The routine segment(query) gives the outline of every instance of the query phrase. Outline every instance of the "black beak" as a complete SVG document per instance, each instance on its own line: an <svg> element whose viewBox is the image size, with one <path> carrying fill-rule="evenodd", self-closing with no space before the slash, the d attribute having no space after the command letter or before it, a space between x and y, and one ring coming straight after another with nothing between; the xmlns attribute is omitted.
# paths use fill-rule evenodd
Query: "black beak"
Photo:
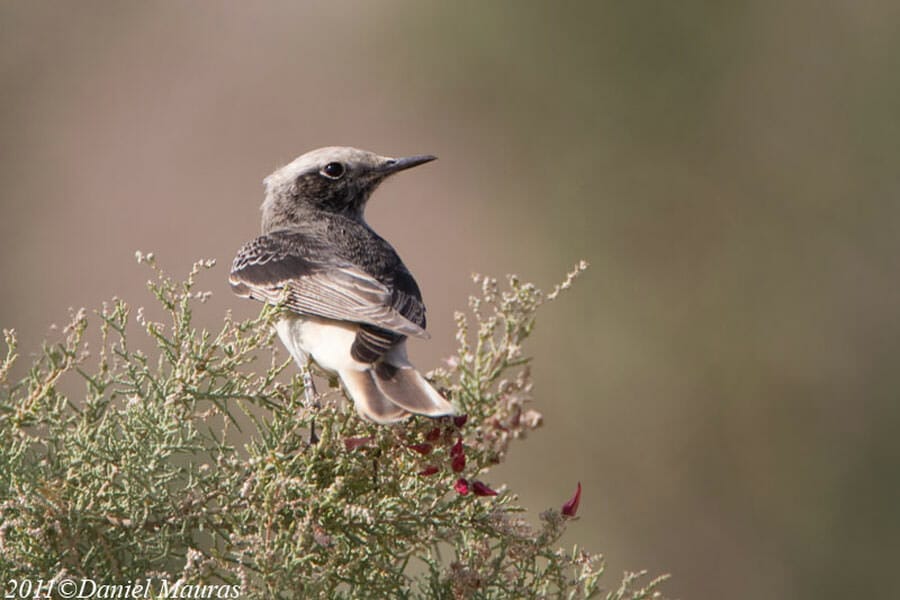
<svg viewBox="0 0 900 600"><path fill-rule="evenodd" d="M431 155L420 155L409 157L390 159L377 169L385 176L423 164L434 160L438 157Z"/></svg>

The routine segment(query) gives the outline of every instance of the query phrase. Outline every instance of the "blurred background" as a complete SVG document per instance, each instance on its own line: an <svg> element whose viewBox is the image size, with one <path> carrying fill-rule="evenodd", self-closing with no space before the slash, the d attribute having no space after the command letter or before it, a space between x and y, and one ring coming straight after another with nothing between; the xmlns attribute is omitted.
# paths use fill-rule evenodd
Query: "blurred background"
<svg viewBox="0 0 900 600"><path fill-rule="evenodd" d="M229 307L243 318L259 307L231 296L225 278L235 250L258 232L263 177L299 154L322 145L352 145L391 155L435 153L441 160L386 182L369 206L369 220L399 251L423 287L433 339L412 347L415 361L427 370L454 351L452 311L465 305L472 271L498 275L511 272L549 288L581 257L593 266L570 293L543 310L530 350L536 357L536 407L545 414L545 427L516 449L501 474L534 514L565 501L579 479L585 485L580 518L565 540L608 555L611 586L625 569L674 574L666 593L679 598L833 598L890 596L900 547L900 52L900 4L892 0L713 2L357 2L79 3L6 0L0 4L0 326L18 329L27 355L72 306L94 307L115 294L137 304L150 303L134 250L155 251L165 269L181 275L197 257L218 258L219 264L200 284L216 293L202 317L213 325Z"/></svg>

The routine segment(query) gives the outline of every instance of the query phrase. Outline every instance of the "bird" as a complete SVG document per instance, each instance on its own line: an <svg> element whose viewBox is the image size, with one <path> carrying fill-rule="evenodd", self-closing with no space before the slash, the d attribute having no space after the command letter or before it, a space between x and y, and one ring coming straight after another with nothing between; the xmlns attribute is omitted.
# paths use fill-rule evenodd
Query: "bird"
<svg viewBox="0 0 900 600"><path fill-rule="evenodd" d="M412 366L407 353L408 337L427 339L425 308L419 286L391 244L373 230L363 216L370 197L378 185L393 174L437 159L432 154L393 158L350 147L324 147L303 154L264 179L265 197L262 206L262 234L244 245L234 259L229 279L233 291L239 296L283 307L274 329L302 372L305 390L315 393L309 368L310 359L328 374L336 375L360 416L379 424L392 424L415 414L436 417L456 414L455 408Z"/></svg>

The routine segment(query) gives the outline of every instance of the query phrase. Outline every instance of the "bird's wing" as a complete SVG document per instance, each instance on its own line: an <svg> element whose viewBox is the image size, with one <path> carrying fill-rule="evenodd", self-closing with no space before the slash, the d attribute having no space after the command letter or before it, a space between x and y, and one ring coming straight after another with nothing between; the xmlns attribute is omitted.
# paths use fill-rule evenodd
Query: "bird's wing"
<svg viewBox="0 0 900 600"><path fill-rule="evenodd" d="M230 276L232 290L239 295L274 304L284 301L285 307L298 313L343 321L358 322L402 336L429 337L424 328L424 320L404 305L395 306L393 292L389 287L354 265L317 258L325 253L308 251L309 247L301 236L283 236L264 235L245 245L235 258Z"/></svg>
<svg viewBox="0 0 900 600"><path fill-rule="evenodd" d="M426 325L425 306L421 299L421 293L414 279L405 267L401 267L394 272L391 283L393 289L391 302L394 309L409 320L424 329ZM369 325L363 325L358 332L351 350L353 357L361 362L374 363L388 352L401 338L395 332L382 328Z"/></svg>
<svg viewBox="0 0 900 600"><path fill-rule="evenodd" d="M424 329L426 324L425 308L418 285L408 270L404 267L396 271L392 280L393 291L392 296L392 305L395 310L414 323Z"/></svg>

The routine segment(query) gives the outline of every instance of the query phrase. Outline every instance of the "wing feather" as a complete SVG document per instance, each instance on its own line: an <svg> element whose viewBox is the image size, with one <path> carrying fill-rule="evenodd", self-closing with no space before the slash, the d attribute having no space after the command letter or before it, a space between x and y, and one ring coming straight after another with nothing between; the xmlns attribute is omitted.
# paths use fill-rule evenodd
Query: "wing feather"
<svg viewBox="0 0 900 600"><path fill-rule="evenodd" d="M235 259L230 276L230 282L235 294L274 304L284 301L285 307L298 313L344 321L359 322L403 336L428 337L424 329L424 306L417 298L418 306L402 291L402 301L397 303L398 293L353 264L331 262L317 257L328 255L311 245L310 240L298 234L271 234L257 238L243 247Z"/></svg>

